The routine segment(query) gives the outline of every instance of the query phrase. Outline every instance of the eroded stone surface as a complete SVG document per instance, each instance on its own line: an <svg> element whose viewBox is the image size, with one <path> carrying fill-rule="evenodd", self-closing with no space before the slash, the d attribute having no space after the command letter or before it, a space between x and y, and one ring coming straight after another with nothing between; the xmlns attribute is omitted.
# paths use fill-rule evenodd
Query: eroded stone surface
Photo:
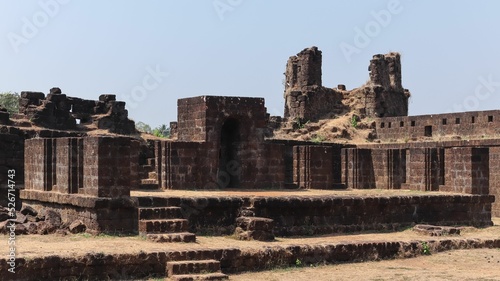
<svg viewBox="0 0 500 281"><path fill-rule="evenodd" d="M41 127L61 130L77 130L77 124L93 124L99 129L103 129L108 130L113 133L126 134L131 134L136 132L134 122L128 118L128 112L125 108L125 102L116 101L116 95L105 94L100 96L98 101L86 100L65 95L60 88L52 88L46 97L44 93L38 92L21 91L21 97L19 105L19 113L26 115L27 119L34 124Z"/></svg>
<svg viewBox="0 0 500 281"><path fill-rule="evenodd" d="M460 235L461 229L460 227L441 226L425 225L420 224L414 226L413 229L415 231L422 234L432 236L437 236L456 235Z"/></svg>
<svg viewBox="0 0 500 281"><path fill-rule="evenodd" d="M328 115L341 115L347 112L355 112L363 117L374 117L406 116L408 112L408 105L409 91L403 88L401 80L401 70L400 53L390 53L385 55L379 54L374 56L369 65L370 81L361 87L347 92L345 85L341 85L337 88L327 88L322 85L322 53L316 46L302 50L295 56L290 57L286 65L285 80L285 112L284 117L290 120L317 120L321 118L329 118Z"/></svg>

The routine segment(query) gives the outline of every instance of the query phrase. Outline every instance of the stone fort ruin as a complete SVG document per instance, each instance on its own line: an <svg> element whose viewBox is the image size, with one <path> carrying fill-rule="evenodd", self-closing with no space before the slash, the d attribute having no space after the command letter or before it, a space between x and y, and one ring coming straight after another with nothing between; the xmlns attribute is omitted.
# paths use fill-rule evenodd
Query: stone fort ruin
<svg viewBox="0 0 500 281"><path fill-rule="evenodd" d="M144 139L135 129L134 122L128 118L124 102L116 101L115 95L102 95L95 102L67 96L55 87L47 95L36 92L21 92L20 113L11 115L0 109L0 205L7 206L8 170L16 170L16 208L29 207L32 214L43 213L60 218L57 226L45 221L17 221L21 233L48 233L75 223L87 232L138 233L155 242L194 242L198 232L225 235L236 233L242 239L272 240L276 236L315 235L372 230L395 230L415 224L490 226L492 216L500 216L500 203L495 200L500 194L500 110L417 116L408 116L409 91L402 86L400 54L374 55L369 65L369 80L365 85L348 91L344 85L333 88L323 87L321 77L322 52L313 46L291 57L286 64L284 94L285 104L284 117L269 116L263 98L206 96L178 99L178 120L171 123L172 139ZM370 138L361 143L331 140L316 142L275 137L281 131L301 130L295 124L337 118L355 112L356 122L369 119ZM174 190L248 190L346 190L345 195L260 197L252 195L212 197L184 197L170 194ZM354 189L380 189L426 191L427 193L353 196L347 192Z"/></svg>

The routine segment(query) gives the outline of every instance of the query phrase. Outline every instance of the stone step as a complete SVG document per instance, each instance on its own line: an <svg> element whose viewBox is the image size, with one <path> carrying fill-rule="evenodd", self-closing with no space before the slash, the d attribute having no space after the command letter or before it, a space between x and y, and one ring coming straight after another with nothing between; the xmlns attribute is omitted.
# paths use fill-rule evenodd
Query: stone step
<svg viewBox="0 0 500 281"><path fill-rule="evenodd" d="M138 189L139 190L157 190L159 189L159 185L157 184L141 184L143 183L139 184Z"/></svg>
<svg viewBox="0 0 500 281"><path fill-rule="evenodd" d="M149 172L148 175L148 179L154 179L156 182L157 176L157 174L154 170L153 172Z"/></svg>
<svg viewBox="0 0 500 281"><path fill-rule="evenodd" d="M203 274L195 275L197 274L191 275L175 275L171 277L169 277L169 280L182 281L212 281L225 280L229 280L228 276L222 273L211 273L209 274Z"/></svg>
<svg viewBox="0 0 500 281"><path fill-rule="evenodd" d="M143 234L152 234L171 233L186 232L188 229L188 220L184 219L167 219L163 220L139 220L139 232Z"/></svg>
<svg viewBox="0 0 500 281"><path fill-rule="evenodd" d="M236 227L240 227L244 230L255 230L268 231L272 231L274 227L274 222L273 220L269 218L257 217L253 217L241 216L243 217L238 217L236 220Z"/></svg>
<svg viewBox="0 0 500 281"><path fill-rule="evenodd" d="M255 208L253 207L242 207L239 212L239 216L242 217L254 217L255 215Z"/></svg>
<svg viewBox="0 0 500 281"><path fill-rule="evenodd" d="M165 243L180 242L189 243L196 242L196 235L192 233L188 232L181 232L179 233L155 234L146 234L146 238L151 241L161 243Z"/></svg>
<svg viewBox="0 0 500 281"><path fill-rule="evenodd" d="M220 272L221 268L220 266L220 262L216 260L211 259L209 260L196 260L174 261L170 261L166 263L167 269L167 276L170 277L176 275L204 274Z"/></svg>
<svg viewBox="0 0 500 281"><path fill-rule="evenodd" d="M158 185L158 181L155 179L148 178L146 179L141 179L140 182L142 184L151 184Z"/></svg>
<svg viewBox="0 0 500 281"><path fill-rule="evenodd" d="M294 183L285 183L284 185L284 189L298 189L298 185Z"/></svg>
<svg viewBox="0 0 500 281"><path fill-rule="evenodd" d="M272 219L260 217L238 217L236 220L236 224L235 233L236 237L241 240L249 240L268 241L272 241L276 238L273 233L274 223Z"/></svg>
<svg viewBox="0 0 500 281"><path fill-rule="evenodd" d="M265 241L267 242L275 240L275 236L272 232L259 230L247 231L243 230L239 227L238 226L235 230L235 235L237 239L242 240L251 241L249 240Z"/></svg>
<svg viewBox="0 0 500 281"><path fill-rule="evenodd" d="M141 190L155 190L159 189L158 181L155 179L141 179L140 182L138 189Z"/></svg>
<svg viewBox="0 0 500 281"><path fill-rule="evenodd" d="M154 167L153 165L141 165L139 168L139 177L142 178L147 178L149 172L153 172L155 168Z"/></svg>
<svg viewBox="0 0 500 281"><path fill-rule="evenodd" d="M169 198L167 197L144 196L137 197L137 198L139 205L139 207L162 207L173 206L177 206L181 205L181 198L175 197L177 198L171 197Z"/></svg>
<svg viewBox="0 0 500 281"><path fill-rule="evenodd" d="M166 219L175 219L182 218L182 214L181 209L180 207L152 207L150 208L138 208L138 216L139 220L145 220Z"/></svg>

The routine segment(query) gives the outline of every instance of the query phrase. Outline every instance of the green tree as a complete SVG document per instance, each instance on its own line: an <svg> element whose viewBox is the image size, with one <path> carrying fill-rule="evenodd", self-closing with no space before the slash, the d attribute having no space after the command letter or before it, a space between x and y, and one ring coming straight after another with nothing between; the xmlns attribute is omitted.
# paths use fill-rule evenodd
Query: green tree
<svg viewBox="0 0 500 281"><path fill-rule="evenodd" d="M162 124L154 129L152 133L154 133L152 134L158 137L167 138L171 137L170 136L170 128L168 127L164 124Z"/></svg>
<svg viewBox="0 0 500 281"><path fill-rule="evenodd" d="M152 130L151 127L147 124L146 124L143 122L140 121L136 123L136 129L141 132L148 133L152 134Z"/></svg>
<svg viewBox="0 0 500 281"><path fill-rule="evenodd" d="M18 93L6 92L2 92L4 93L0 93L0 106L6 108L9 113L11 114L15 113L19 113L19 104L20 96Z"/></svg>

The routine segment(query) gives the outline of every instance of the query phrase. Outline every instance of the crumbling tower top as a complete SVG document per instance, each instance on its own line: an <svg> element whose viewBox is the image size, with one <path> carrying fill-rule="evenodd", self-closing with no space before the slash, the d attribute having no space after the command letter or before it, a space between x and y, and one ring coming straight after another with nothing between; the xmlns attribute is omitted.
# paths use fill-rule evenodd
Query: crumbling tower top
<svg viewBox="0 0 500 281"><path fill-rule="evenodd" d="M384 55L380 54L374 55L369 65L370 79L365 85L348 91L343 84L335 88L322 87L322 53L316 46L305 49L288 59L285 72L286 80L284 96L285 100L284 117L288 120L297 120L297 118L305 120L315 120L343 115L347 112L352 112L362 117L366 116L375 117L404 116L408 115L408 99L410 95L409 91L403 88L402 84L401 63L401 57L399 53L393 52Z"/></svg>
<svg viewBox="0 0 500 281"><path fill-rule="evenodd" d="M307 48L303 50L295 56L290 57L288 60L285 73L286 79L285 91L289 89L315 85L320 86L322 85L322 72L321 68L322 62L322 52L317 47L313 46L314 47Z"/></svg>
<svg viewBox="0 0 500 281"><path fill-rule="evenodd" d="M372 60L370 60L370 64L369 68L370 74L370 79L373 84L382 86L384 89L388 89L400 92L405 90L402 85L401 64L400 53L392 52L385 55L380 54L374 55Z"/></svg>

